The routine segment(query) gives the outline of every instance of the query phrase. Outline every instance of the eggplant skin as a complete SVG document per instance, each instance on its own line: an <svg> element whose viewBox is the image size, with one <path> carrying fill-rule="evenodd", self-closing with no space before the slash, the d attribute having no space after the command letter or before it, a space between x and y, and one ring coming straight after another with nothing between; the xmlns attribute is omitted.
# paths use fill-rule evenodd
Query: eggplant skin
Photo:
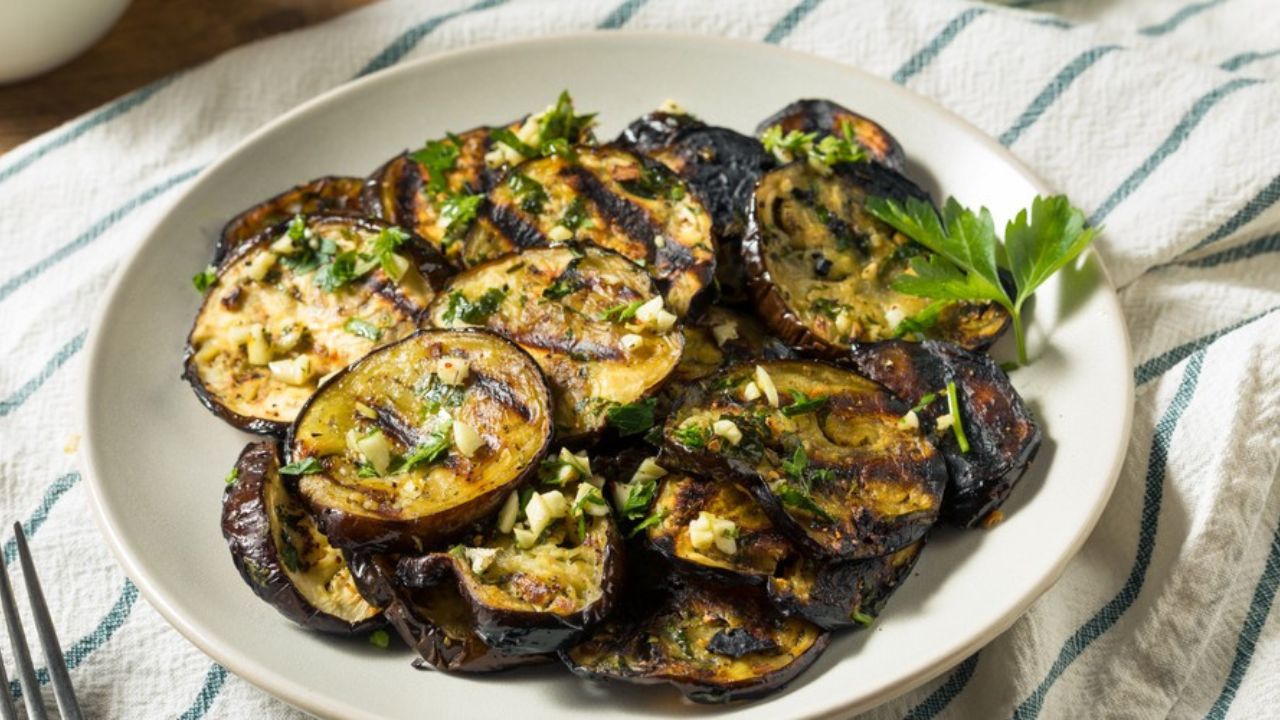
<svg viewBox="0 0 1280 720"><path fill-rule="evenodd" d="M394 601L384 610L388 621L406 643L420 654L420 658L413 663L419 670L428 667L441 671L463 673L489 673L521 666L548 662L552 658L545 655L505 653L487 646L474 631L474 617L468 604L458 593L456 585L448 582L421 589L396 587Z"/></svg>
<svg viewBox="0 0 1280 720"><path fill-rule="evenodd" d="M358 215L362 213L360 198L364 182L360 177L324 176L299 185L243 211L232 219L224 226L215 249L214 264L219 264L227 257L236 253L239 247L264 231L299 214L310 215Z"/></svg>
<svg viewBox="0 0 1280 720"><path fill-rule="evenodd" d="M949 412L945 393L946 383L955 381L963 426L970 445L970 452L961 452L953 431L944 431L936 440L946 459L950 478L943 503L942 518L950 524L971 528L1001 506L1034 459L1042 440L1042 433L1031 412L1003 370L990 357L939 341L914 343L895 341L854 348L850 360L859 371L880 383L905 402L914 405L930 392L938 397L919 412L921 426L934 427L938 416Z"/></svg>
<svg viewBox="0 0 1280 720"><path fill-rule="evenodd" d="M286 513L298 515L299 531L310 535L301 549L289 548L293 564L307 561L318 554L323 558L333 551L319 534L312 531L314 526L297 501L289 497L278 472L280 466L278 448L274 440L249 444L242 452L235 466L235 479L225 490L222 514L222 531L237 569L253 592L287 618L309 629L332 634L349 635L367 633L386 624L379 606L369 603L358 595L346 599L347 618L317 608L296 583L279 548L276 528ZM336 561L337 573L317 588L316 592L356 594L349 569L338 555ZM319 568L299 568L292 572L302 573ZM287 541L288 535L279 535Z"/></svg>
<svg viewBox="0 0 1280 720"><path fill-rule="evenodd" d="M870 380L851 371L821 361L770 361L734 366L693 386L663 427L662 465L740 483L751 491L777 528L804 552L825 558L860 559L885 555L923 538L938 518L947 477L942 455L924 433L900 422L909 408ZM747 399L763 373L776 388L778 406L773 406L765 392ZM712 430L715 422L731 421L742 436L736 443ZM801 400L821 403L805 411L787 410Z"/></svg>
<svg viewBox="0 0 1280 720"><path fill-rule="evenodd" d="M261 280L253 280L253 263L264 256L276 254L268 247L287 232L289 223L281 223L259 234L222 262L216 282L207 292L188 336L183 375L203 405L230 425L256 434L283 435L322 377L354 361L378 345L415 332L419 318L442 283L442 260L413 235L399 250L414 264L397 283L380 268L372 271L361 280L330 293L315 285L315 270L300 275L276 261ZM256 324L263 326L273 359L306 358L311 367L310 377L299 386L276 378L267 365L252 365L234 334ZM342 237L344 242L367 242L391 226L373 219L315 214L305 218L306 229L323 238ZM377 340L352 334L345 326L352 317L366 318L378 324L382 336ZM287 327L294 331L295 343L290 349L276 348L276 339L285 337Z"/></svg>
<svg viewBox="0 0 1280 720"><path fill-rule="evenodd" d="M767 593L773 605L786 615L800 617L825 629L832 630L848 627L863 627L880 614L889 598L909 576L925 543L921 540L887 556L862 560L826 562L796 555L767 583Z"/></svg>
<svg viewBox="0 0 1280 720"><path fill-rule="evenodd" d="M555 578L538 576L532 572L517 571L505 576L486 578L476 574L460 551L402 558L396 568L396 579L404 587L428 587L442 582L455 583L462 598L470 606L475 632L487 646L504 654L521 655L551 653L568 645L613 612L622 586L624 573L623 540L610 516L593 519L585 543L596 556L590 564L599 577L586 578L594 595L584 606L581 598L571 599L565 588L559 588ZM498 552L522 553L509 545ZM576 563L569 563L570 571L585 571ZM493 547L492 543L482 543L483 547Z"/></svg>
<svg viewBox="0 0 1280 720"><path fill-rule="evenodd" d="M716 587L670 579L619 615L603 623L581 643L559 654L564 662L577 675L595 680L617 680L639 684L670 683L696 703L720 703L757 698L779 691L814 662L828 644L828 633L801 619L783 617L771 608L757 587Z"/></svg>
<svg viewBox="0 0 1280 720"><path fill-rule="evenodd" d="M793 131L805 133L817 133L819 138L826 135L841 134L845 122L852 125L855 139L864 147L872 160L900 172L905 168L905 154L899 142L886 130L876 122L829 100L819 99L800 99L786 106L760 123L757 128L758 135L774 125L779 125L784 134Z"/></svg>
<svg viewBox="0 0 1280 720"><path fill-rule="evenodd" d="M614 145L642 154L647 154L670 145L678 135L687 130L705 127L705 123L688 113L663 111L659 110L646 114L629 123L614 141Z"/></svg>
<svg viewBox="0 0 1280 720"><path fill-rule="evenodd" d="M320 471L297 477L298 492L331 542L344 550L421 553L445 543L494 510L507 494L535 472L552 436L550 390L532 358L519 347L482 329L423 330L375 351L331 377L299 412L287 438L292 462L313 458ZM465 422L480 435L482 445L467 458L450 442L435 461L384 477L361 477L360 462L345 440L349 430L361 437L377 429L387 440L391 454L405 456L433 440L418 425L422 417L431 418L442 409L450 411L454 422ZM448 394L432 401L429 395L446 363L468 362L468 376Z"/></svg>
<svg viewBox="0 0 1280 720"><path fill-rule="evenodd" d="M751 203L748 232L743 242L743 257L751 292L760 316L773 332L797 349L831 359L843 359L853 344L891 339L900 334L899 325L925 312L932 300L899 292L891 287L895 278L908 270L911 258L929 252L865 211L865 203L869 197L928 200L927 193L890 168L870 163L840 164L823 174L803 162L794 162L766 173L758 183ZM995 304L951 303L924 334L978 349L991 345L1008 326L1009 314Z"/></svg>

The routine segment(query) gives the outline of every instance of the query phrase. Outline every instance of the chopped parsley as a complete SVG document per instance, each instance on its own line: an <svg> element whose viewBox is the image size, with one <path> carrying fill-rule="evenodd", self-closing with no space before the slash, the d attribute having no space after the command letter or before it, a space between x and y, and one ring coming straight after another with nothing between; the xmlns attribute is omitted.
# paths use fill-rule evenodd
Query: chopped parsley
<svg viewBox="0 0 1280 720"><path fill-rule="evenodd" d="M370 644L381 649L386 649L389 647L391 639L390 634L385 630L379 629L370 634L369 639Z"/></svg>
<svg viewBox="0 0 1280 720"><path fill-rule="evenodd" d="M657 399L651 398L640 402L624 404L613 404L606 412L606 420L622 437L644 433L654 425L655 418L654 413Z"/></svg>
<svg viewBox="0 0 1280 720"><path fill-rule="evenodd" d="M695 424L690 424L677 428L673 433L676 440L688 448L695 449L704 447L711 437L711 430L707 427L702 426Z"/></svg>
<svg viewBox="0 0 1280 720"><path fill-rule="evenodd" d="M239 474L238 467L233 467L227 474L224 479L226 485L231 485L235 483L238 478Z"/></svg>
<svg viewBox="0 0 1280 720"><path fill-rule="evenodd" d="M427 182L426 189L434 194L448 191L447 173L455 168L460 152L459 145L455 137L450 137L445 140L428 140L422 149L411 153L410 158L425 167L427 172Z"/></svg>
<svg viewBox="0 0 1280 720"><path fill-rule="evenodd" d="M791 404L781 407L782 414L787 417L793 417L816 411L825 406L828 400L828 396L820 396L812 398L808 398L804 393L796 390L789 390L793 400Z"/></svg>
<svg viewBox="0 0 1280 720"><path fill-rule="evenodd" d="M910 410L914 412L918 412L922 410L937 399L937 393L933 392L928 392L922 396L919 400Z"/></svg>
<svg viewBox="0 0 1280 720"><path fill-rule="evenodd" d="M963 426L955 381L948 381L946 389L949 410L952 420L952 428L959 447L962 453L967 453L971 449Z"/></svg>
<svg viewBox="0 0 1280 720"><path fill-rule="evenodd" d="M656 480L644 480L630 484L627 497L618 512L626 519L632 521L641 520L653 501L656 493L657 485Z"/></svg>
<svg viewBox="0 0 1280 720"><path fill-rule="evenodd" d="M568 206L559 224L569 230L575 232L584 227L589 227L592 222L587 208L585 202L581 196L575 196Z"/></svg>
<svg viewBox="0 0 1280 720"><path fill-rule="evenodd" d="M216 283L217 279L216 268L212 265L208 265L205 269L195 275L192 279L193 284L196 290L203 294L212 286Z"/></svg>
<svg viewBox="0 0 1280 720"><path fill-rule="evenodd" d="M629 538L635 536L645 529L659 524L666 518L666 511L659 511L648 516L632 528L628 535Z"/></svg>
<svg viewBox="0 0 1280 720"><path fill-rule="evenodd" d="M507 176L506 184L512 191L515 198L520 204L521 209L528 214L535 215L541 214L544 205L549 199L544 187L541 183L520 172L512 172Z"/></svg>
<svg viewBox="0 0 1280 720"><path fill-rule="evenodd" d="M433 373L427 377L420 380L415 384L414 391L425 400L424 416L434 415L442 408L451 408L460 406L464 399L464 387L457 385L451 385L441 380L437 374Z"/></svg>
<svg viewBox="0 0 1280 720"><path fill-rule="evenodd" d="M501 288L491 288L487 290L476 300L470 300L460 291L454 291L450 293L446 309L442 317L444 321L449 322L460 321L464 323L475 325L483 324L495 312L507 296L507 287Z"/></svg>
<svg viewBox="0 0 1280 720"><path fill-rule="evenodd" d="M870 626L875 621L875 616L864 613L860 609L854 611L851 615L851 619L858 624L865 626Z"/></svg>
<svg viewBox="0 0 1280 720"><path fill-rule="evenodd" d="M601 316L602 320L622 323L633 318L639 308L644 304L645 300L637 300L627 303L622 303L611 307L605 310Z"/></svg>
<svg viewBox="0 0 1280 720"><path fill-rule="evenodd" d="M780 125L774 125L768 128L762 133L761 140L766 150L772 154L781 162L788 162L799 159L807 159L811 165L829 167L838 163L853 163L864 162L867 158L866 151L856 139L852 122L846 120L841 123L839 134L828 134L819 139L817 132L802 133L794 130L784 134Z"/></svg>
<svg viewBox="0 0 1280 720"><path fill-rule="evenodd" d="M420 465L430 464L436 461L446 454L451 444L450 433L452 426L452 421L442 423L425 438L423 442L416 446L397 463L391 474L401 474L409 471Z"/></svg>
<svg viewBox="0 0 1280 720"><path fill-rule="evenodd" d="M790 506L809 513L830 522L834 520L832 516L820 507L804 489L788 483L780 485L773 490L774 493L784 505Z"/></svg>
<svg viewBox="0 0 1280 720"><path fill-rule="evenodd" d="M356 269L358 257L354 251L336 254L327 262L320 266L316 273L315 281L316 285L327 292L334 292L355 280L358 276Z"/></svg>
<svg viewBox="0 0 1280 720"><path fill-rule="evenodd" d="M921 335L935 327L943 309L950 305L952 301L940 300L931 303L915 315L903 319L894 330L894 338L901 337L908 334Z"/></svg>
<svg viewBox="0 0 1280 720"><path fill-rule="evenodd" d="M484 198L480 195L472 195L464 193L453 194L446 199L441 207L439 218L439 225L446 230L445 239L446 245L458 239L476 216L480 205Z"/></svg>
<svg viewBox="0 0 1280 720"><path fill-rule="evenodd" d="M306 457L304 459L287 464L279 468L279 473L283 475L299 476L319 473L323 469L320 463L313 457Z"/></svg>
<svg viewBox="0 0 1280 720"><path fill-rule="evenodd" d="M620 181L619 185L630 194L647 199L657 199L662 198L674 201L680 201L685 195L685 189L678 176L664 166L656 164L642 166L640 175L634 179Z"/></svg>
<svg viewBox="0 0 1280 720"><path fill-rule="evenodd" d="M810 306L813 311L834 320L842 311L846 309L846 306L831 298L816 298L811 302Z"/></svg>
<svg viewBox="0 0 1280 720"><path fill-rule="evenodd" d="M565 272L543 290L542 296L549 299L557 300L573 293L582 288L582 285L575 273Z"/></svg>
<svg viewBox="0 0 1280 720"><path fill-rule="evenodd" d="M356 317L352 317L347 320L344 325L344 330L350 334L376 342L382 337L382 330L375 325L363 319Z"/></svg>

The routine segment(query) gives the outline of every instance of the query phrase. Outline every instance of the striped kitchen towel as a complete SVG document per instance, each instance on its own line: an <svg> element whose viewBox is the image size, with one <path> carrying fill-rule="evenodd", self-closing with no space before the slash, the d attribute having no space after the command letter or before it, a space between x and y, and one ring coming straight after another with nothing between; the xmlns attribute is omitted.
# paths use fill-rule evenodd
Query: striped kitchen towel
<svg viewBox="0 0 1280 720"><path fill-rule="evenodd" d="M256 127L323 90L397 63L476 43L594 28L672 30L754 39L831 57L884 76L959 113L993 136L1107 227L1097 247L1119 288L1134 347L1137 396L1131 443L1114 498L1091 538L1058 583L1008 632L940 678L868 714L875 718L1276 717L1280 712L1280 506L1280 312L1280 55L1280 9L1273 0L1028 0L996 4L941 0L745 0L691 3L680 0L388 0L318 27L238 49L204 66L157 81L0 157L0 311L11 317L0 340L0 518L22 518L39 555L69 664L89 717L268 718L298 714L212 663L160 619L117 568L92 522L75 460L77 376L88 320L112 271L172 198L205 166ZM15 555L11 538L2 546L6 564Z"/></svg>

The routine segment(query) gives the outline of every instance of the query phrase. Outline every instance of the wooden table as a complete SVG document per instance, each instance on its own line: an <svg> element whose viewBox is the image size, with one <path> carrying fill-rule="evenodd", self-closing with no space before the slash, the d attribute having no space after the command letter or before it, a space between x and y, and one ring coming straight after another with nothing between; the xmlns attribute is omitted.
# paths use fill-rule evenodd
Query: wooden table
<svg viewBox="0 0 1280 720"><path fill-rule="evenodd" d="M134 0L119 22L97 45L75 60L47 74L19 83L0 87L0 153L97 106L170 73L199 63L235 46L319 22L367 4L374 0Z"/></svg>

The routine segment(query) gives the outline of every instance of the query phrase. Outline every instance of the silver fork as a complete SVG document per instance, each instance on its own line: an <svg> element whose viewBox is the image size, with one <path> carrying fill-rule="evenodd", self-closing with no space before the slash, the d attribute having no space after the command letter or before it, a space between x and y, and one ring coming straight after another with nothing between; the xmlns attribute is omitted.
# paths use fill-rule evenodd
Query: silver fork
<svg viewBox="0 0 1280 720"><path fill-rule="evenodd" d="M34 620L59 711L63 720L81 720L81 714L48 609L20 523L14 523L14 531L16 544ZM7 570L0 562L0 599L20 682L29 720L45 720L47 715L11 586ZM9 682L0 659L0 717L4 720L17 720L17 713L9 689Z"/></svg>

